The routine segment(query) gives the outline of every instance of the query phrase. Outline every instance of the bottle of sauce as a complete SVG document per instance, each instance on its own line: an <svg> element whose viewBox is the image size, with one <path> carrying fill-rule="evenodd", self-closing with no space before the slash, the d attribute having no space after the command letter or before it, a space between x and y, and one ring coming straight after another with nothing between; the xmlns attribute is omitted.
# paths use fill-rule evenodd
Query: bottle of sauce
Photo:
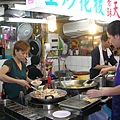
<svg viewBox="0 0 120 120"><path fill-rule="evenodd" d="M51 89L52 87L51 76L48 76L48 88Z"/></svg>

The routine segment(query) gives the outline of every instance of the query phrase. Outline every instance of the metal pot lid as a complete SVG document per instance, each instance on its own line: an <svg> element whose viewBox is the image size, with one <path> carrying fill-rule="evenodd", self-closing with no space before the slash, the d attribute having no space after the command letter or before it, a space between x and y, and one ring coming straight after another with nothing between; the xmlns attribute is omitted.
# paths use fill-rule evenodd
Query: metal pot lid
<svg viewBox="0 0 120 120"><path fill-rule="evenodd" d="M41 44L41 39L40 41L37 37L36 39L31 39L29 43L30 45L31 50L30 48L30 54L35 55L36 55L40 56L41 54L42 49Z"/></svg>
<svg viewBox="0 0 120 120"><path fill-rule="evenodd" d="M17 34L20 40L28 40L31 36L33 32L32 26L28 23L23 23L18 27Z"/></svg>

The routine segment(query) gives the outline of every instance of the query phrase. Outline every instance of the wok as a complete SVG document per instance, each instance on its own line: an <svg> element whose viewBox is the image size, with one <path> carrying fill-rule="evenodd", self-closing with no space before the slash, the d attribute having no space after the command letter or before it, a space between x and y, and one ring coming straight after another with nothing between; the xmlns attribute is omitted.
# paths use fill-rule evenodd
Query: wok
<svg viewBox="0 0 120 120"><path fill-rule="evenodd" d="M80 93L85 92L90 89L97 88L99 84L97 83L99 82L95 82L95 81L91 84L87 86L86 85L85 87L83 83L87 80L68 80L67 82L65 81L60 81L58 88L61 89L63 89L67 91L68 95L73 95L71 96L75 95L80 94Z"/></svg>
<svg viewBox="0 0 120 120"><path fill-rule="evenodd" d="M68 80L64 81L60 81L60 84L59 88L72 89L83 89L96 87L98 84L98 83L94 81L93 83L86 86L83 84L86 80Z"/></svg>
<svg viewBox="0 0 120 120"><path fill-rule="evenodd" d="M63 94L59 97L55 97L52 95L45 96L45 98L37 98L33 95L35 95L35 91L34 91L30 93L29 94L31 98L37 102L40 102L42 104L47 104L56 103L61 101L65 99L65 97L67 94L68 93L64 90L60 89L49 89L52 90L56 90L58 93Z"/></svg>

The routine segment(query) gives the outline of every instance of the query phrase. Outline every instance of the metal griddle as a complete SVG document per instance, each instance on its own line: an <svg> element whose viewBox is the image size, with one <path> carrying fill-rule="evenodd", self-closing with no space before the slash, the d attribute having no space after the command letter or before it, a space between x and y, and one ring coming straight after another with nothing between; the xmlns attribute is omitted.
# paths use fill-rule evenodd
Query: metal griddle
<svg viewBox="0 0 120 120"><path fill-rule="evenodd" d="M82 115L82 116L91 114L101 109L101 100L99 99L91 103L92 102L85 101L80 98L80 95L76 95L76 96L70 98L66 100L62 101L58 103L61 107L64 107L72 109L79 110L80 111L80 115Z"/></svg>

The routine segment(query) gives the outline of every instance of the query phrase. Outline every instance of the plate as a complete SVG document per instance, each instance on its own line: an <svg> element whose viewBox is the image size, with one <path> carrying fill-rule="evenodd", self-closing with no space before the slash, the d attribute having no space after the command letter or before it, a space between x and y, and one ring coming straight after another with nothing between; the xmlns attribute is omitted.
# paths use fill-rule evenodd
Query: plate
<svg viewBox="0 0 120 120"><path fill-rule="evenodd" d="M34 80L30 83L34 86L37 87L42 84L42 81Z"/></svg>
<svg viewBox="0 0 120 120"><path fill-rule="evenodd" d="M64 110L58 110L60 111L56 111L52 114L54 117L61 118L67 117L72 114L71 113L71 112Z"/></svg>

